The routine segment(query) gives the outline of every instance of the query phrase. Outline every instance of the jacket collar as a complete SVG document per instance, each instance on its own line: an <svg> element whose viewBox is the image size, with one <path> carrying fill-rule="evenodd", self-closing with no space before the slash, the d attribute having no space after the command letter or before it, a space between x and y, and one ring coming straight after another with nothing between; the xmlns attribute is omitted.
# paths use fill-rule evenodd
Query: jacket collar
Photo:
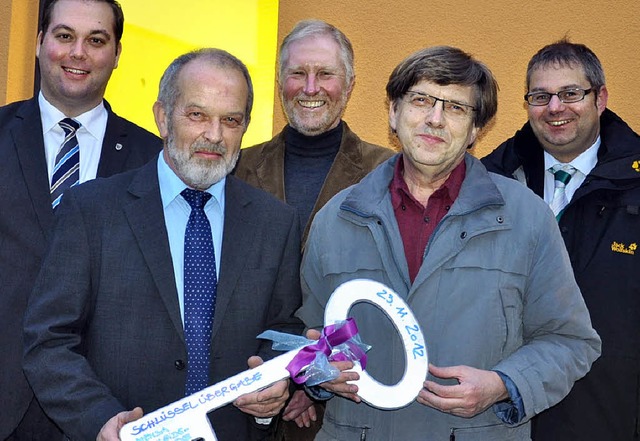
<svg viewBox="0 0 640 441"><path fill-rule="evenodd" d="M341 209L353 212L362 217L381 217L383 203L391 201L389 190L389 185L393 177L394 168L397 161L401 158L403 154L396 154L369 174L358 184L352 188L341 205ZM489 205L504 205L504 199L484 167L479 160L467 153L465 159L467 170L459 194L448 215L461 215L469 213Z"/></svg>

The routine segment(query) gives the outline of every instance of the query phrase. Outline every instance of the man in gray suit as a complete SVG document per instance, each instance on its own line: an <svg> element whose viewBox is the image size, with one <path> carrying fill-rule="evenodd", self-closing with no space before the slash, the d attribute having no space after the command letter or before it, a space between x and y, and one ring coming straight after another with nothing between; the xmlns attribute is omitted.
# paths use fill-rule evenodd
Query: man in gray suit
<svg viewBox="0 0 640 441"><path fill-rule="evenodd" d="M120 55L124 17L119 5L113 0L50 0L45 3L37 43L37 52L41 75L41 91L31 99L10 104L0 108L0 246L0 352L3 358L0 374L0 396L3 406L0 416L0 440L23 441L55 439L60 433L42 412L22 371L22 323L24 311L44 254L53 224L54 213L50 191L56 155L66 134L58 123L68 117L81 124L75 135L79 144L79 159L78 182L104 177L142 166L160 151L162 143L158 137L115 114L103 97L106 86Z"/></svg>
<svg viewBox="0 0 640 441"><path fill-rule="evenodd" d="M300 334L302 324L292 315L300 304L299 267L300 228L294 208L228 174L237 162L241 141L249 122L253 92L248 70L236 57L218 49L205 49L181 56L171 64L161 79L159 98L154 107L156 122L165 143L164 153L143 168L69 190L62 200L52 244L30 300L25 319L25 372L44 409L71 439L118 440L117 431L125 424L152 410L188 395L192 373L202 360L196 360L189 335L193 298L190 293L188 232L194 211L186 194L198 194L207 201L203 208L210 231L200 236L199 245L211 240L215 264L211 271L195 271L195 277L217 277L216 295L210 306L192 308L201 312L216 311L203 326L213 326L208 338L202 338L206 351L206 386L246 369L260 363L262 358L273 356L269 343L254 337L267 328ZM288 381L281 381L264 390L244 396L209 415L219 440L252 440L264 438L270 426L258 423L278 414L288 396Z"/></svg>

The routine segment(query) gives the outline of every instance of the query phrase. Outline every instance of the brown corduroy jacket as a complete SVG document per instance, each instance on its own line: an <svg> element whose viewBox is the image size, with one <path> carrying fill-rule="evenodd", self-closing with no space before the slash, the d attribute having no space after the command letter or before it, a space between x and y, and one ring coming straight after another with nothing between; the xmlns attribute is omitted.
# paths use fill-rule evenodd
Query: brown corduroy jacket
<svg viewBox="0 0 640 441"><path fill-rule="evenodd" d="M358 182L372 170L395 153L392 149L369 143L362 140L344 123L344 128L340 148L325 180L302 237L302 246L304 247L310 226L317 211L338 192ZM268 141L242 150L239 162L235 171L235 175L252 185L268 192L286 202L286 198L284 186L284 161L285 143L284 130Z"/></svg>

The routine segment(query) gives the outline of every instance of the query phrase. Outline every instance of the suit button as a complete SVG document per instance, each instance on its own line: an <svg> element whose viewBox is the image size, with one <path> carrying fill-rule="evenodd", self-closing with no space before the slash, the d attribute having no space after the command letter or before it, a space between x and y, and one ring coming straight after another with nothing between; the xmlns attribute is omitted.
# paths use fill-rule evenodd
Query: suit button
<svg viewBox="0 0 640 441"><path fill-rule="evenodd" d="M179 359L174 362L174 365L177 370L184 370L186 366L185 362L182 360Z"/></svg>

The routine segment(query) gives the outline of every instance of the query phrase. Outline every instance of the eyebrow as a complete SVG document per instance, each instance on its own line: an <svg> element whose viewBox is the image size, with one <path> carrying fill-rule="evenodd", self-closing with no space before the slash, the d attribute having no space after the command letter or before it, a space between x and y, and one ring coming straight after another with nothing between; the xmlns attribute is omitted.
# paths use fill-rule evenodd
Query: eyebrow
<svg viewBox="0 0 640 441"><path fill-rule="evenodd" d="M327 70L336 72L340 72L345 70L340 66L335 65L315 64L311 65L307 64L302 64L293 66L295 65L286 66L283 71L287 72L301 70L307 70L309 67L313 70Z"/></svg>
<svg viewBox="0 0 640 441"><path fill-rule="evenodd" d="M437 100L451 103L455 104L459 104L465 106L470 107L475 109L473 105L469 104L457 99L446 99L440 98L422 91L411 90L407 90L406 94L407 93L413 93L413 94L427 97L437 98Z"/></svg>
<svg viewBox="0 0 640 441"><path fill-rule="evenodd" d="M188 111L193 109L197 109L203 111L204 113L208 113L206 105L203 105L192 102L193 103L188 103L183 106L183 111ZM223 113L220 115L229 116L239 116L243 118L245 117L245 115L244 111L228 111L230 112Z"/></svg>
<svg viewBox="0 0 640 441"><path fill-rule="evenodd" d="M586 88L581 85L577 84L573 83L575 84L570 84L561 86L558 90L563 91L563 90L574 89L581 89ZM536 87L538 88L533 88L529 91L531 92L549 92L548 89L542 87Z"/></svg>
<svg viewBox="0 0 640 441"><path fill-rule="evenodd" d="M64 30L73 33L77 33L76 30L64 24L58 24L50 29L50 32L53 33L60 30ZM89 32L89 36L100 35L104 36L107 40L111 40L111 34L105 29L97 29Z"/></svg>

